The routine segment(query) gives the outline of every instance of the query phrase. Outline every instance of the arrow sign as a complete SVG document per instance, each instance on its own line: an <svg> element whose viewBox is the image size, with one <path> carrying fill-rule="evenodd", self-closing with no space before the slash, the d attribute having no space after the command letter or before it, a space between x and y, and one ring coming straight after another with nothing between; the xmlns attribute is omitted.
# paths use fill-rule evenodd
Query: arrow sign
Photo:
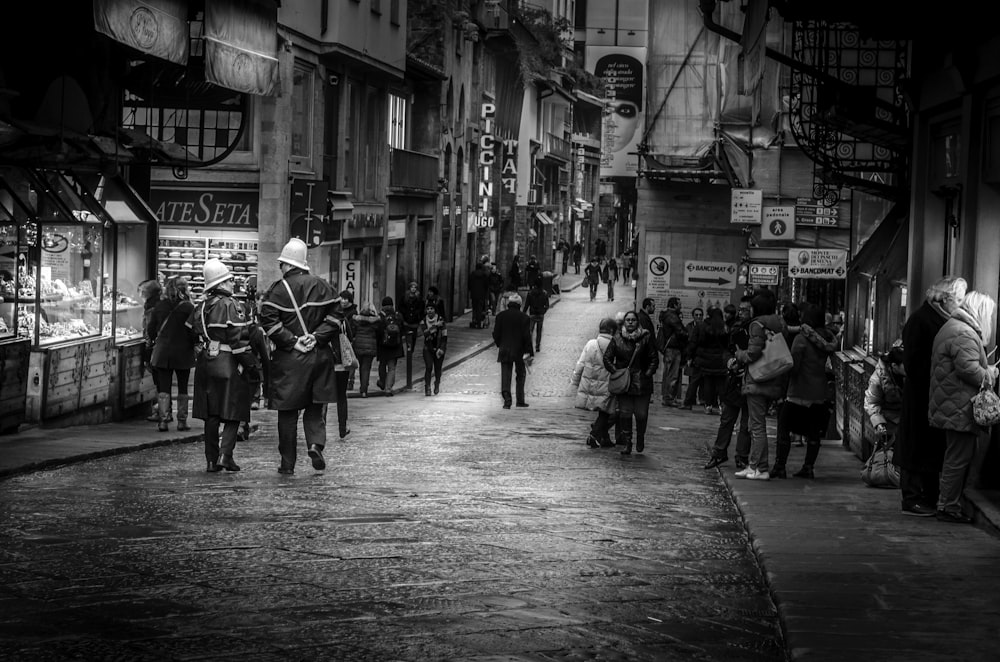
<svg viewBox="0 0 1000 662"><path fill-rule="evenodd" d="M691 277L684 280L690 283L705 283L722 286L732 283L732 281L721 277L713 278L701 278Z"/></svg>
<svg viewBox="0 0 1000 662"><path fill-rule="evenodd" d="M689 287L702 287L709 285L725 289L736 289L736 274L738 270L735 263L712 262L697 260L687 260L684 264L684 286Z"/></svg>

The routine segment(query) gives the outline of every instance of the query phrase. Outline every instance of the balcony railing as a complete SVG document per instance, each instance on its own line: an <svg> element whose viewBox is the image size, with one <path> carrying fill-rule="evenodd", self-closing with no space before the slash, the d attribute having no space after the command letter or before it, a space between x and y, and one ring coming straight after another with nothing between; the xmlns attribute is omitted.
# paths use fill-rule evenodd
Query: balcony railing
<svg viewBox="0 0 1000 662"><path fill-rule="evenodd" d="M488 31L505 31L510 29L510 0L481 0L476 6L474 10L474 19Z"/></svg>
<svg viewBox="0 0 1000 662"><path fill-rule="evenodd" d="M552 156L567 162L571 161L571 143L551 133L546 133L544 137L543 148L546 156Z"/></svg>
<svg viewBox="0 0 1000 662"><path fill-rule="evenodd" d="M389 186L392 187L431 192L436 192L438 176L438 160L437 156L395 148L390 151L390 167Z"/></svg>

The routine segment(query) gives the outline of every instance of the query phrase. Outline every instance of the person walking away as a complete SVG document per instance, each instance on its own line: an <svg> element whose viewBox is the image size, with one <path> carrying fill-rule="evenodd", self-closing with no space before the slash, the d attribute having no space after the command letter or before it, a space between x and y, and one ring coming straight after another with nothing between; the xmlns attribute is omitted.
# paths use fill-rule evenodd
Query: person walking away
<svg viewBox="0 0 1000 662"><path fill-rule="evenodd" d="M530 327L529 333L534 337L535 348L535 352L539 352L543 329L544 318L550 306L549 296L542 287L541 279L537 279L528 294L525 302L525 306L529 315Z"/></svg>
<svg viewBox="0 0 1000 662"><path fill-rule="evenodd" d="M967 290L967 282L960 277L946 276L934 283L926 292L925 301L905 322L901 335L903 346L903 364L906 375L900 424L893 449L893 462L900 470L901 508L904 515L932 517L936 514L939 492L939 474L942 468L945 449L945 433L943 429L928 426L928 403L933 343L937 333L963 301Z"/></svg>
<svg viewBox="0 0 1000 662"><path fill-rule="evenodd" d="M392 397L394 393L395 374L397 361L404 356L403 321L400 315L395 311L393 298L387 296L382 299L381 321L379 327L379 332L377 358L379 363L377 387L384 391L387 396Z"/></svg>
<svg viewBox="0 0 1000 662"><path fill-rule="evenodd" d="M535 282L541 278L541 266L535 255L530 255L527 263L525 267L525 280L524 284L529 290L534 286Z"/></svg>
<svg viewBox="0 0 1000 662"><path fill-rule="evenodd" d="M726 328L721 309L717 308L709 308L706 321L695 327L694 334L690 340L692 367L701 376L703 399L706 414L718 414L719 394L723 389L727 371L729 337Z"/></svg>
<svg viewBox="0 0 1000 662"><path fill-rule="evenodd" d="M278 259L281 277L270 286L263 299L260 312L262 325L268 337L274 344L271 361L269 390L271 397L271 407L278 411L278 449L280 458L279 473L293 474L297 459L297 423L301 414L307 450L314 469L323 470L326 466L323 453L326 443L326 405L337 401L338 389L335 366L340 356L340 335L346 332L346 318L337 319L334 315L343 302L327 281L310 273L306 244L297 238L291 238L282 249Z"/></svg>
<svg viewBox="0 0 1000 662"><path fill-rule="evenodd" d="M663 406L678 406L681 394L681 367L683 360L683 354L688 342L687 331L681 319L681 306L679 297L670 297L667 301L666 309L660 314L657 332L658 348L664 355L665 366L662 379L661 395Z"/></svg>
<svg viewBox="0 0 1000 662"><path fill-rule="evenodd" d="M407 290L404 294L398 311L403 319L407 342L407 350L412 353L416 344L417 330L424 315L425 306L424 299L420 295L419 284L415 281L411 281Z"/></svg>
<svg viewBox="0 0 1000 662"><path fill-rule="evenodd" d="M775 461L770 474L772 478L787 478L785 468L791 445L790 433L802 434L806 439L805 459L801 468L794 476L809 479L814 478L814 467L820 448L822 435L826 431L830 414L828 401L826 364L831 355L838 349L834 333L825 327L825 310L814 304L804 304L800 311L801 315L798 329L790 349L794 364L789 376L785 401L780 409Z"/></svg>
<svg viewBox="0 0 1000 662"><path fill-rule="evenodd" d="M504 289L504 281L503 277L495 263L490 265L489 282L489 307L491 315L495 317L497 313L497 307Z"/></svg>
<svg viewBox="0 0 1000 662"><path fill-rule="evenodd" d="M568 272L568 264L571 252L571 248L569 244L565 239L560 239L557 249L561 255L561 274L564 275Z"/></svg>
<svg viewBox="0 0 1000 662"><path fill-rule="evenodd" d="M160 299L150 315L148 333L153 345L150 363L157 374L158 398L158 408L161 413L158 429L165 432L169 429L167 415L171 410L172 386L175 375L177 386L177 431L188 431L189 383L191 371L195 365L195 341L186 325L193 308L186 279L182 277L173 277L166 280L166 296Z"/></svg>
<svg viewBox="0 0 1000 662"><path fill-rule="evenodd" d="M630 382L626 393L617 395L618 417L616 436L625 447L620 454L630 455L632 451L633 417L635 421L635 450L639 453L644 452L650 399L653 391L653 377L659 365L659 356L652 336L647 329L640 326L638 314L634 311L625 312L623 324L605 350L603 358L606 370L610 373L619 368L629 367Z"/></svg>
<svg viewBox="0 0 1000 662"><path fill-rule="evenodd" d="M585 443L591 447L609 447L614 446L609 433L616 404L614 398L608 389L610 374L604 364L604 353L618 329L617 323L612 318L605 318L600 321L598 336L586 343L574 369L571 382L577 389L574 404L576 408L598 412Z"/></svg>
<svg viewBox="0 0 1000 662"><path fill-rule="evenodd" d="M585 278L589 286L590 298L591 302L595 301L597 290L601 277L601 271L596 258L592 258L585 270Z"/></svg>
<svg viewBox="0 0 1000 662"><path fill-rule="evenodd" d="M751 438L750 458L747 467L736 472L737 477L755 480L769 480L768 440L766 426L766 416L769 404L774 400L784 397L787 380L785 375L759 382L752 379L749 370L745 370L742 391L747 400ZM782 320L776 313L776 300L770 291L761 291L751 300L751 305L753 317L748 328L748 345L746 350L737 350L736 359L745 367L761 359L769 333L784 333Z"/></svg>
<svg viewBox="0 0 1000 662"><path fill-rule="evenodd" d="M520 255L514 255L512 259L511 264L508 271L507 280L509 291L517 292L521 286L521 276Z"/></svg>
<svg viewBox="0 0 1000 662"><path fill-rule="evenodd" d="M717 434L712 450L711 456L704 469L711 469L728 460L728 449L737 420L739 420L739 428L735 453L735 462L737 470L743 469L748 462L751 443L749 428L749 413L745 397L742 392L744 370L735 357L737 351L747 349L749 339L748 328L751 317L751 297L743 296L737 308L737 320L729 329L729 358L727 362L727 374L724 389L720 396L722 410Z"/></svg>
<svg viewBox="0 0 1000 662"><path fill-rule="evenodd" d="M630 251L627 251L623 254L621 263L622 273L622 281L627 285L630 279L632 269L633 257Z"/></svg>
<svg viewBox="0 0 1000 662"><path fill-rule="evenodd" d="M489 297L489 273L485 262L480 260L470 274L469 279L469 295L471 299L473 315L470 324L470 328L485 328L487 305Z"/></svg>
<svg viewBox="0 0 1000 662"><path fill-rule="evenodd" d="M604 274L607 285L607 301L614 301L615 289L615 283L619 277L619 269L618 264L614 257L613 257L607 262Z"/></svg>
<svg viewBox="0 0 1000 662"><path fill-rule="evenodd" d="M578 241L576 241L573 246L572 251L572 257L575 271L575 275L579 275L581 272L580 264L581 266L583 249L582 244Z"/></svg>
<svg viewBox="0 0 1000 662"><path fill-rule="evenodd" d="M346 296L346 290L342 290L329 320L341 329L341 336L337 340L334 349L334 364L333 371L336 390L336 405L339 439L345 439L351 431L348 425L349 418L348 399L349 383L349 375L352 377L359 364L353 349L354 335L353 313L355 306ZM324 424L327 419L328 403L324 403L322 412ZM345 345L350 345L350 356L344 351Z"/></svg>
<svg viewBox="0 0 1000 662"><path fill-rule="evenodd" d="M251 382L259 378L259 367L252 351L250 351L247 316L242 304L233 297L234 279L227 266L217 258L210 258L202 266L205 288L204 299L192 309L185 324L193 338L200 344L195 367L194 392L192 416L204 421L204 447L208 473L214 473L223 469L234 472L241 470L233 458L239 427L242 421L249 421L252 392Z"/></svg>
<svg viewBox="0 0 1000 662"><path fill-rule="evenodd" d="M365 301L353 319L353 327L354 331L352 344L359 363L358 371L359 383L359 391L362 398L367 398L370 381L371 369L378 352L378 335L381 318L371 302Z"/></svg>
<svg viewBox="0 0 1000 662"><path fill-rule="evenodd" d="M684 350L685 360L685 368L689 376L688 385L682 404L679 409L692 410L696 403L705 401L702 392L701 394L703 377L701 372L693 363L693 348L691 341L696 329L704 323L704 311L700 306L692 309L692 321L685 327L688 343Z"/></svg>
<svg viewBox="0 0 1000 662"><path fill-rule="evenodd" d="M353 343L355 328L354 318L357 312L357 306L354 301L354 291L346 288L339 293L340 302L338 305L344 320L349 337ZM347 383L346 390L354 390L356 385L356 379L358 363L348 366L343 366L346 371Z"/></svg>
<svg viewBox="0 0 1000 662"><path fill-rule="evenodd" d="M428 304L425 309L425 318L421 323L419 332L424 339L423 352L425 367L424 384L426 397L432 395L432 376L433 378L433 395L439 394L444 359L447 349L448 336L447 327L434 305Z"/></svg>
<svg viewBox="0 0 1000 662"><path fill-rule="evenodd" d="M526 369L533 360L534 354L532 346L529 316L521 311L521 297L515 293L508 297L507 309L499 313L494 324L492 336L498 349L498 361L501 365L501 392L504 409L510 409L512 401L511 392L511 379L513 373L515 380L516 407L528 407L525 397Z"/></svg>
<svg viewBox="0 0 1000 662"><path fill-rule="evenodd" d="M980 444L986 442L990 430L978 425L973 417L971 400L984 387L992 389L997 381L998 367L989 363L985 347L991 343L993 316L996 306L994 299L988 295L977 291L967 293L959 307L954 311L935 336L932 349L928 416L929 426L945 431L946 442L940 478L936 517L939 521L968 524L972 522L963 505L963 494L972 464Z"/></svg>
<svg viewBox="0 0 1000 662"><path fill-rule="evenodd" d="M903 367L903 348L900 340L881 355L869 380L864 397L864 410L877 434L890 447L897 433L902 411L903 389L905 382L905 371Z"/></svg>
<svg viewBox="0 0 1000 662"><path fill-rule="evenodd" d="M153 349L153 342L149 337L148 332L152 313L162 296L162 285L155 279L148 279L140 283L137 287L139 295L143 303L142 326L144 344L142 358L143 369L151 374L157 393L164 392L159 388L158 375L150 363ZM161 419L158 398L152 402L150 413L147 417L146 421L159 423ZM172 412L167 410L168 422L173 421Z"/></svg>

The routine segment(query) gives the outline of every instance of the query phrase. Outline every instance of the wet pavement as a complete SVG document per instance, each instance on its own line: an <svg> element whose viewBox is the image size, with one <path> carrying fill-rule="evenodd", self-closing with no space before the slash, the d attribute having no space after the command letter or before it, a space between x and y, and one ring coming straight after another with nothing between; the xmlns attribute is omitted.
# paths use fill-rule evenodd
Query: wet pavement
<svg viewBox="0 0 1000 662"><path fill-rule="evenodd" d="M632 302L589 302L585 288L563 294L546 319L542 349L528 378L528 409L502 410L495 350L489 347L489 330L471 330L456 320L440 396L424 397L421 383L390 398L350 399L351 436L328 444L326 472L313 471L303 451L294 477L277 475L274 412L254 412L258 430L237 451L240 473L204 474L201 445L174 432L164 437L142 422L63 431L31 431L0 440L0 582L0 656L5 660L657 660L996 660L996 628L1000 618L1000 540L980 511L973 527L899 515L898 492L865 488L858 478L860 463L836 441L825 442L814 481L793 479L763 483L735 480L731 462L715 470L701 470L718 418L653 406L646 453L627 457L583 444L592 414L573 408L569 376L585 341L595 334L599 319ZM72 456L82 460L49 470ZM803 451L793 448L791 467Z"/></svg>

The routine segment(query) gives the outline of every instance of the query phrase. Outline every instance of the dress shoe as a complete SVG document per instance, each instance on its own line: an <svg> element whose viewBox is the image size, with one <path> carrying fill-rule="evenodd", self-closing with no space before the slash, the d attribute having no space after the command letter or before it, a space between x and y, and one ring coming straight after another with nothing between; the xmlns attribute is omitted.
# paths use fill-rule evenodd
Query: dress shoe
<svg viewBox="0 0 1000 662"><path fill-rule="evenodd" d="M787 473L785 467L781 466L776 466L771 469L770 473L770 477L778 479L787 479Z"/></svg>
<svg viewBox="0 0 1000 662"><path fill-rule="evenodd" d="M595 448L599 447L599 443L597 439L592 435L588 435L586 440L586 444L588 447Z"/></svg>
<svg viewBox="0 0 1000 662"><path fill-rule="evenodd" d="M529 404L525 402L518 402L517 404L516 402L516 407L526 408L529 407Z"/></svg>
<svg viewBox="0 0 1000 662"><path fill-rule="evenodd" d="M814 473L813 467L804 465L799 471L793 474L794 477L811 479L815 478Z"/></svg>
<svg viewBox="0 0 1000 662"><path fill-rule="evenodd" d="M376 384L379 389L383 390L385 389L385 385L384 381L380 380L379 379L376 383Z"/></svg>
<svg viewBox="0 0 1000 662"><path fill-rule="evenodd" d="M434 395L438 395L440 391L440 387L439 383L435 383L433 390Z"/></svg>
<svg viewBox="0 0 1000 662"><path fill-rule="evenodd" d="M713 455L704 466L704 469L707 470L714 468L727 461L729 457L725 456L719 456Z"/></svg>
<svg viewBox="0 0 1000 662"><path fill-rule="evenodd" d="M637 453L643 453L644 449L644 440L641 439L637 439L635 445L635 449Z"/></svg>
<svg viewBox="0 0 1000 662"><path fill-rule="evenodd" d="M208 461L207 464L206 472L210 473L214 473L218 472L222 470L222 466L221 466L215 461Z"/></svg>
<svg viewBox="0 0 1000 662"><path fill-rule="evenodd" d="M228 471L237 472L241 470L241 469L235 462L231 456L223 456L220 460L218 464L223 468Z"/></svg>
<svg viewBox="0 0 1000 662"><path fill-rule="evenodd" d="M345 438L351 433L351 429L349 428L345 428L339 432L339 436L341 440Z"/></svg>
<svg viewBox="0 0 1000 662"><path fill-rule="evenodd" d="M322 453L323 448L315 444L309 446L308 450L308 454L312 461L312 465L315 470L323 470L327 467Z"/></svg>
<svg viewBox="0 0 1000 662"><path fill-rule="evenodd" d="M506 401L503 405L503 409L511 409L511 403L507 402Z"/></svg>
<svg viewBox="0 0 1000 662"><path fill-rule="evenodd" d="M940 509L936 510L936 519L940 521L959 524L971 524L973 519L961 512L957 512Z"/></svg>
<svg viewBox="0 0 1000 662"><path fill-rule="evenodd" d="M280 465L278 469L279 474L289 475L294 474L294 468L284 465Z"/></svg>
<svg viewBox="0 0 1000 662"><path fill-rule="evenodd" d="M902 506L902 513L905 515L921 517L934 517L937 511L935 507L928 506L918 503L911 506Z"/></svg>

